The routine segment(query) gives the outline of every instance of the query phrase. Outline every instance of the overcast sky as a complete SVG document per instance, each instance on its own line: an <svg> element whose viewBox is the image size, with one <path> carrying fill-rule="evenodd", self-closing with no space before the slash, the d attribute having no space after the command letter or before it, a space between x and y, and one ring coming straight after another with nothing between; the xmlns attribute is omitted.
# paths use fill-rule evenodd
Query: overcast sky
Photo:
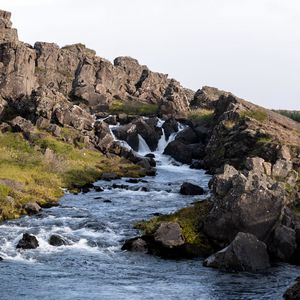
<svg viewBox="0 0 300 300"><path fill-rule="evenodd" d="M138 59L140 63L148 65L151 70L169 74L178 80L185 86L195 90L205 85L214 86L234 93L239 96L256 103L271 108L300 109L300 0L83 0L0 0L0 8L13 12L12 20L19 33L20 40L33 44L37 41L57 42L60 46L80 42L97 51L99 56L112 60L116 57L127 55Z"/></svg>

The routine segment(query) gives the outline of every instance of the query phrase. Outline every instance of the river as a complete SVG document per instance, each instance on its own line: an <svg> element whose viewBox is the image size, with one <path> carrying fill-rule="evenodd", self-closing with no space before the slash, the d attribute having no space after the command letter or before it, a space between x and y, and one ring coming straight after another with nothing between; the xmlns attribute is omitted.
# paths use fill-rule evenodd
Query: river
<svg viewBox="0 0 300 300"><path fill-rule="evenodd" d="M0 300L27 299L79 299L201 299L205 300L230 299L281 299L285 290L299 274L299 267L284 264L276 265L266 272L257 274L245 273L227 273L203 267L201 259L172 261L144 254L121 251L123 241L139 234L132 226L138 220L151 218L155 214L173 212L199 199L199 197L183 196L178 193L182 182L186 181L198 184L206 188L210 177L200 170L192 170L188 166L179 164L161 153L167 143L163 136L155 153L157 162L157 176L143 178L143 182L129 183L126 178L112 182L100 181L95 184L104 188L104 192L91 191L85 194L67 194L60 200L60 206L44 209L41 214L31 217L26 216L20 219L5 222L0 225L0 256L4 258L0 265ZM16 251L16 244L25 232L36 235L40 245L36 250ZM52 234L58 234L69 240L71 244L67 246L55 247L49 245L47 241ZM149 152L146 143L140 138L140 155ZM126 184L127 188L112 188L113 184Z"/></svg>

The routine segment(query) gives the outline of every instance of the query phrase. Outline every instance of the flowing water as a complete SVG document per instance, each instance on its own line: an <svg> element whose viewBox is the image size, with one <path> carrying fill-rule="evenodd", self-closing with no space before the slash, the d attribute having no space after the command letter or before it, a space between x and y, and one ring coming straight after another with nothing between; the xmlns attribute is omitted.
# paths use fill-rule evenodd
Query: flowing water
<svg viewBox="0 0 300 300"><path fill-rule="evenodd" d="M188 166L175 163L168 157L161 154L167 143L164 134L155 153L158 166L158 173L156 177L147 177L138 183L128 183L126 178L112 182L97 181L96 185L103 187L105 192L92 191L86 194L67 194L60 200L60 206L44 210L42 214L32 217L27 216L20 219L3 223L0 227L0 256L4 258L0 265L0 300L24 299L179 299L281 299L284 291L299 274L299 268L284 264L275 266L266 273L258 274L242 273L230 274L203 267L201 259L175 261L162 259L148 255L121 251L123 241L139 234L132 226L138 220L150 218L155 214L172 212L199 199L199 197L182 196L178 192L182 181L188 181L206 187L210 178L202 171L189 169ZM28 232L37 236L40 247L34 250L18 251L14 248L24 232ZM58 234L69 240L71 244L67 246L55 247L49 245L47 241L52 234ZM143 153L149 150L144 140L140 136L140 149ZM113 188L113 184L127 185L125 187ZM175 139L173 134L169 140Z"/></svg>

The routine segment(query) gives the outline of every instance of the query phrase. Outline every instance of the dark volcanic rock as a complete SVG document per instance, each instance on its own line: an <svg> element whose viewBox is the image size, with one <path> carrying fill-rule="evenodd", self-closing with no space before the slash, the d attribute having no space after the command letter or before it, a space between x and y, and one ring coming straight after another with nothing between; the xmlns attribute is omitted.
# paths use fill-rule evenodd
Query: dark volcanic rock
<svg viewBox="0 0 300 300"><path fill-rule="evenodd" d="M142 238L138 237L126 241L122 247L121 250L125 250L134 252L138 252L147 253L148 251L147 242Z"/></svg>
<svg viewBox="0 0 300 300"><path fill-rule="evenodd" d="M38 241L36 237L27 233L24 233L22 238L18 243L16 247L18 249L35 249L40 246L39 245Z"/></svg>
<svg viewBox="0 0 300 300"><path fill-rule="evenodd" d="M54 234L50 236L49 241L48 241L50 245L58 247L60 246L69 245L69 243L66 239L59 235L55 234Z"/></svg>
<svg viewBox="0 0 300 300"><path fill-rule="evenodd" d="M286 291L283 297L286 300L299 300L300 298L300 277L296 280L297 282Z"/></svg>
<svg viewBox="0 0 300 300"><path fill-rule="evenodd" d="M0 261L3 261L3 259L4 258L0 257Z"/></svg>
<svg viewBox="0 0 300 300"><path fill-rule="evenodd" d="M286 262L290 261L297 247L296 238L296 231L286 226L280 225L275 228L273 235L272 240L269 247L269 250L274 257L278 259Z"/></svg>
<svg viewBox="0 0 300 300"><path fill-rule="evenodd" d="M259 240L266 241L269 237L273 229L275 224L279 221L283 207L287 201L285 189L285 185L277 182L267 175L263 165L264 161L260 160L259 168L255 168L250 171L240 172L231 166L225 165L223 174L214 176L210 184L214 195L211 199L213 206L204 223L204 232L213 239L225 242L231 242L238 232L246 232L254 234Z"/></svg>
<svg viewBox="0 0 300 300"><path fill-rule="evenodd" d="M168 140L171 134L178 132L179 128L177 120L174 118L170 118L166 120L162 126L162 127L164 130L166 139Z"/></svg>
<svg viewBox="0 0 300 300"><path fill-rule="evenodd" d="M254 235L240 232L237 235L230 245L224 249L216 253L209 257L204 261L204 265L208 267L216 268L228 271L250 271L252 272L266 269L266 268L270 267L269 257L267 252L267 248L265 244L257 239Z"/></svg>
<svg viewBox="0 0 300 300"><path fill-rule="evenodd" d="M180 189L180 193L184 195L203 195L205 192L203 188L197 185L186 182L184 183L183 183Z"/></svg>

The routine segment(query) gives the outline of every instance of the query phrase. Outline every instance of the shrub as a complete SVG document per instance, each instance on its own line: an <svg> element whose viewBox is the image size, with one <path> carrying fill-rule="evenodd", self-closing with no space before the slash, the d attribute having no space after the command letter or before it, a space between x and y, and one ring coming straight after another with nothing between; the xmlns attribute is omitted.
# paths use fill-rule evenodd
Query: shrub
<svg viewBox="0 0 300 300"><path fill-rule="evenodd" d="M110 105L109 108L109 112L113 114L121 113L125 113L131 115L141 115L145 116L156 115L158 112L159 107L158 104L154 104L137 102L132 102L117 100L113 100Z"/></svg>

